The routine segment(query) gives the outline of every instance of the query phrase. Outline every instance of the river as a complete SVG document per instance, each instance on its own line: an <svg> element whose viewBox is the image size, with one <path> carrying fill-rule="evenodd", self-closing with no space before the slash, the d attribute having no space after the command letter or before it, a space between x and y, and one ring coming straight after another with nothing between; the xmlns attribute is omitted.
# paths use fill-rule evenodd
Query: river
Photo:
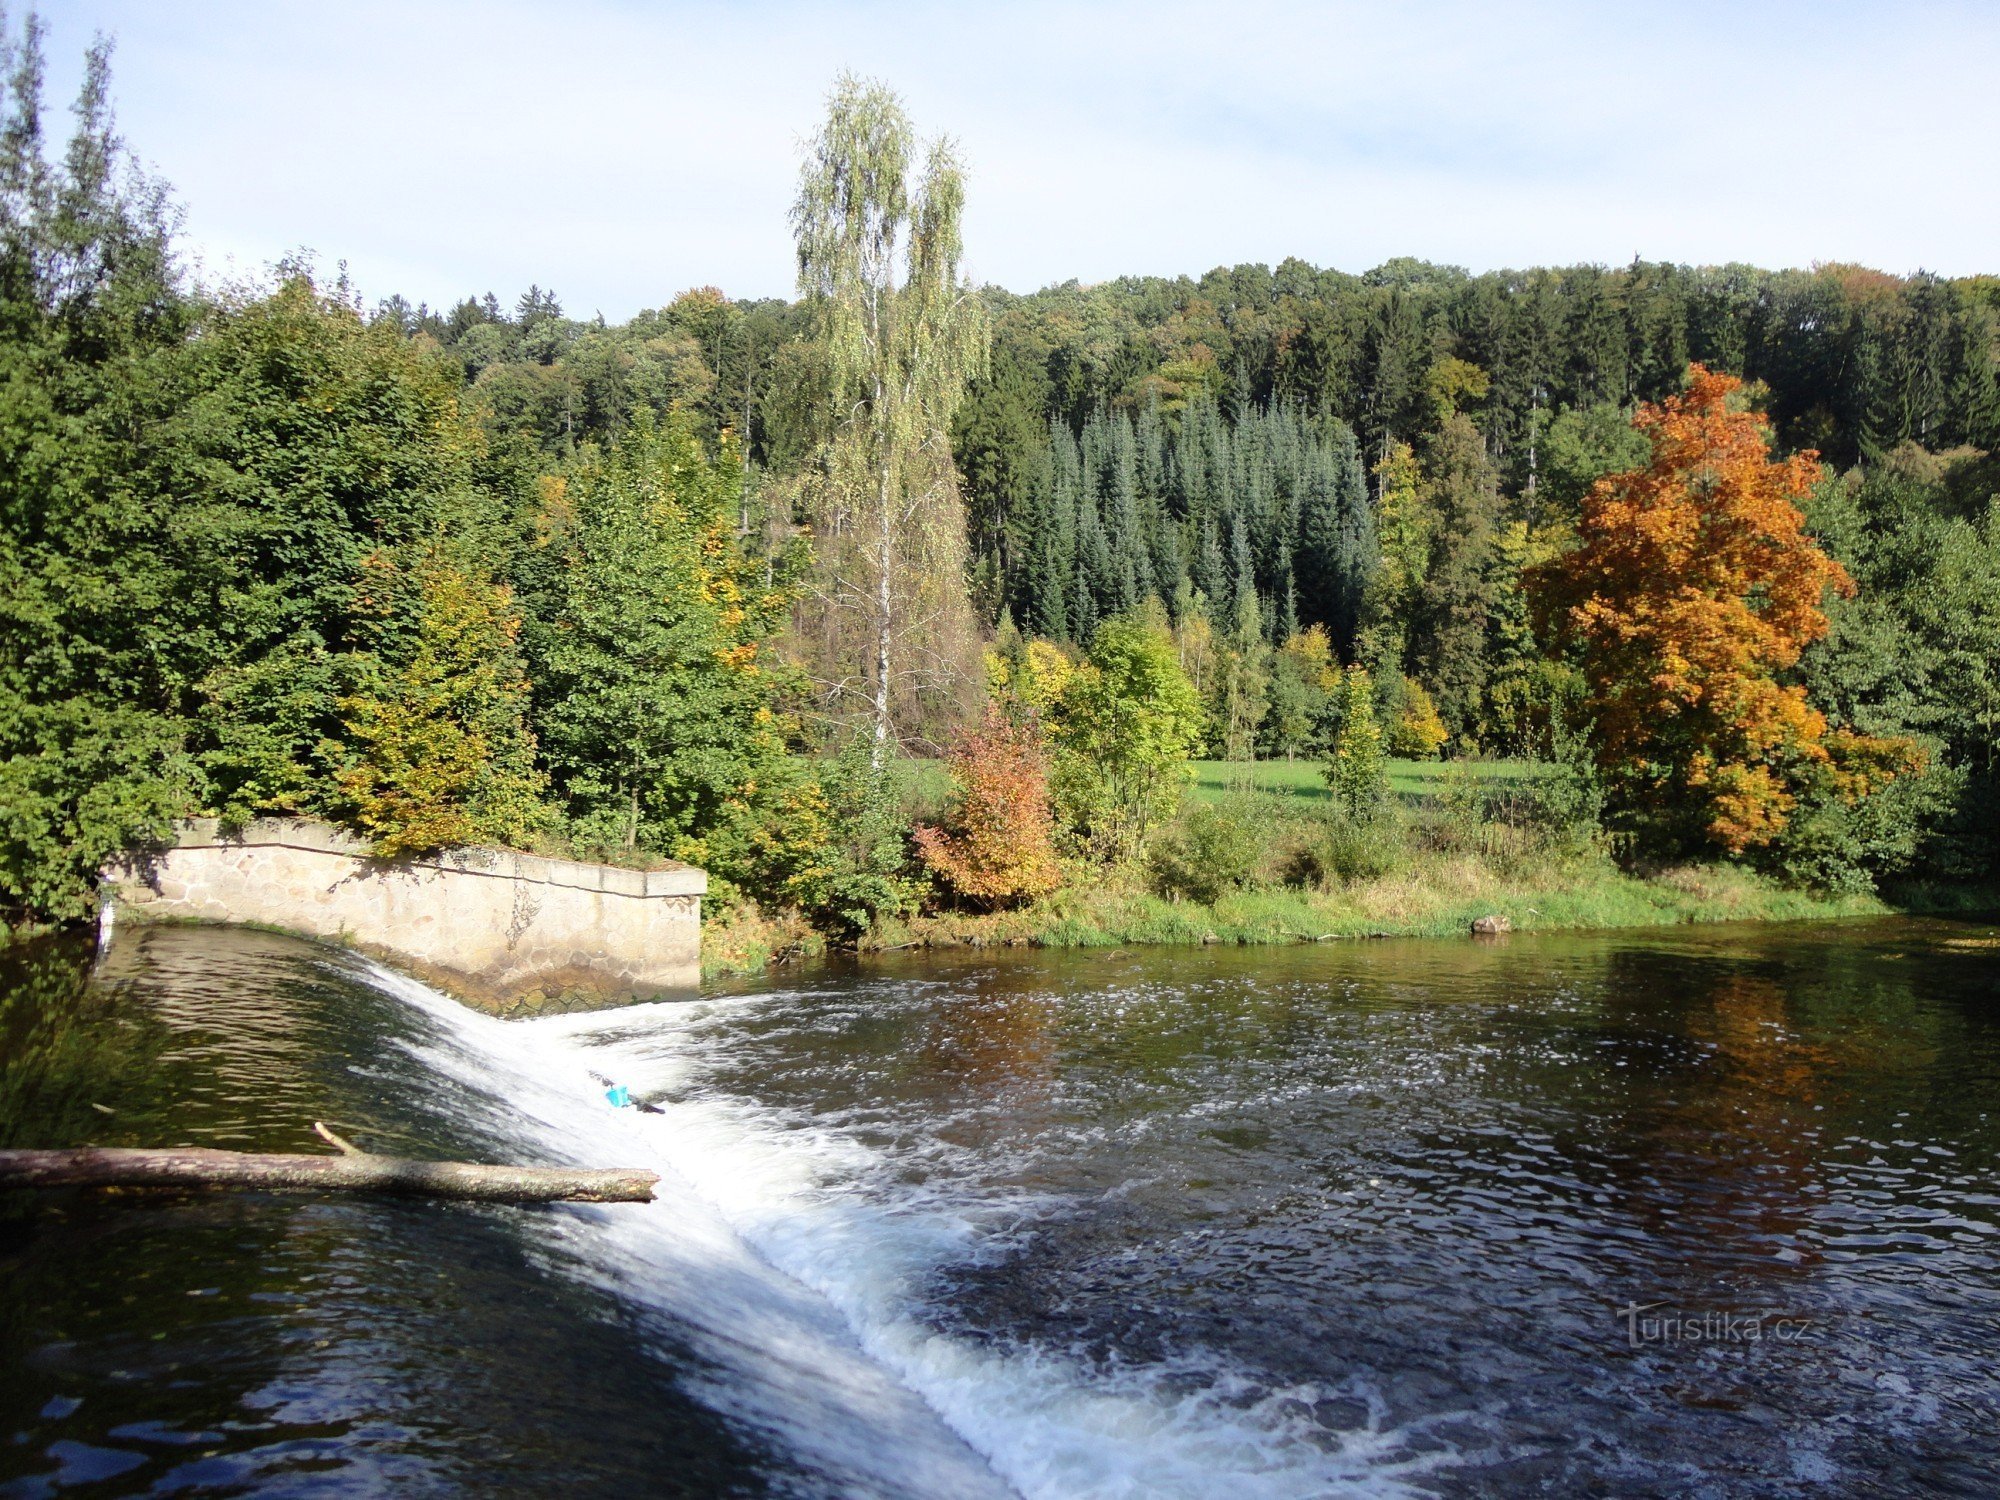
<svg viewBox="0 0 2000 1500"><path fill-rule="evenodd" d="M518 1208L262 1193L0 1193L0 1493L1004 1497L2000 1494L2000 928L1979 921L1888 921L1305 947L923 957L819 968L678 1003L500 1022L345 951L253 931L181 927L127 933L102 960L73 940L0 949L0 1145L177 1144L312 1151L315 1119L373 1149L410 1155L656 1168L665 1178L656 1204ZM655 1109L612 1109L601 1079Z"/></svg>

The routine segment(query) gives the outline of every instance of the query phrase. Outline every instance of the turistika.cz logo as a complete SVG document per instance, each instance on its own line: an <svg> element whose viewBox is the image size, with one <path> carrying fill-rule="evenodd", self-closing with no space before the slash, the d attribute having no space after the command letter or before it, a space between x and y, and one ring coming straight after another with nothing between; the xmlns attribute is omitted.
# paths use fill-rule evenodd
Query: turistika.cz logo
<svg viewBox="0 0 2000 1500"><path fill-rule="evenodd" d="M1629 1305L1616 1311L1625 1324L1629 1346L1634 1349L1654 1345L1744 1345L1768 1342L1795 1343L1811 1339L1815 1320L1795 1313L1671 1310L1668 1301Z"/></svg>

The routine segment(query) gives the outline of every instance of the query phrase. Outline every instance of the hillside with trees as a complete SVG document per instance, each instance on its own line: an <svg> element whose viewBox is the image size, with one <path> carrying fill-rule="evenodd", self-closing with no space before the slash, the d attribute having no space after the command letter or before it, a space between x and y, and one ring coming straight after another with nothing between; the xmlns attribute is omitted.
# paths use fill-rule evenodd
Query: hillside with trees
<svg viewBox="0 0 2000 1500"><path fill-rule="evenodd" d="M963 280L959 165L882 87L844 78L808 151L794 211L799 299L744 301L701 287L620 324L569 316L555 291L472 295L448 309L377 300L298 261L253 287L205 288L181 271L169 194L139 171L113 129L105 54L93 54L71 144L46 148L37 26L7 40L0 209L0 898L23 920L86 916L99 863L193 813L326 817L366 832L384 854L480 840L626 860L688 858L714 873L717 909L846 939L922 911L1015 909L1109 881L1200 904L1262 886L1340 892L1408 858L1474 852L1495 870L1717 861L1814 891L1858 892L1898 879L1984 881L2000 871L2000 278L1653 264L1478 273L1406 259L1355 275L1296 262L1012 293ZM1300 803L1246 844L1246 815L1183 807L1191 760L1328 762L1325 805ZM1384 757L1530 763L1518 784L1407 808L1388 792ZM952 791L913 792L910 760L939 762Z"/></svg>

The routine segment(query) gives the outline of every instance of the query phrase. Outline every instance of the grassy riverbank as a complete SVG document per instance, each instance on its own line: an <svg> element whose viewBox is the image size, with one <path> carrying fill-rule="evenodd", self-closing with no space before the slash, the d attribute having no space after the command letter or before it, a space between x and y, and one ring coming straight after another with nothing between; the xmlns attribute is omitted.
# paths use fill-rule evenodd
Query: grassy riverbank
<svg viewBox="0 0 2000 1500"><path fill-rule="evenodd" d="M1464 935L1475 917L1499 913L1523 931L1650 926L1733 920L1790 920L1881 914L1897 909L1875 896L1819 894L1786 887L1747 871L1725 867L1685 867L1642 878L1606 865L1505 877L1474 859L1456 859L1335 890L1248 889L1231 892L1210 904L1165 899L1135 884L1113 882L1067 890L1029 909L986 915L943 913L887 924L862 940L863 951L908 945L942 947L1007 945L1081 947L1146 943L1283 943L1398 935Z"/></svg>
<svg viewBox="0 0 2000 1500"><path fill-rule="evenodd" d="M1812 890L1731 862L1634 869L1611 859L1601 836L1551 818L1541 793L1551 769L1522 762L1388 762L1386 805L1363 825L1343 820L1330 804L1322 767L1310 761L1252 763L1195 762L1179 817L1156 834L1144 855L1113 867L1069 860L1055 894L1015 909L980 914L934 899L918 913L880 918L853 942L862 953L929 947L1096 947L1135 944L1280 944L1391 936L1460 936L1480 915L1501 915L1519 932L1628 928L1729 921L1790 921L2000 907L2000 892L1990 888L1904 886L1884 893ZM823 951L828 940L797 916L774 917L748 907L714 917L703 932L704 974L744 974ZM948 793L941 765L912 759L897 766L905 820L932 818Z"/></svg>
<svg viewBox="0 0 2000 1500"><path fill-rule="evenodd" d="M1240 762L1195 760L1189 794L1195 802L1224 802L1248 792L1295 800L1302 807L1326 806L1331 796L1322 760L1302 759ZM1522 760L1445 761L1384 758L1383 767L1388 795L1407 803L1435 797L1455 786L1500 789L1523 785L1534 777L1537 768Z"/></svg>
<svg viewBox="0 0 2000 1500"><path fill-rule="evenodd" d="M1883 895L1812 893L1735 866L1685 866L1639 876L1602 861L1504 876L1475 858L1457 858L1336 890L1257 888L1232 891L1211 904L1163 899L1129 876L1071 887L1029 907L990 914L940 912L884 923L858 941L862 953L920 948L1052 947L1079 948L1133 945L1282 944L1389 936L1461 936L1479 915L1502 914L1520 931L1607 929L1734 921L1791 921L2000 907L2000 891L1915 885ZM748 973L823 951L823 942L802 925L750 916L714 926L704 936L704 976Z"/></svg>

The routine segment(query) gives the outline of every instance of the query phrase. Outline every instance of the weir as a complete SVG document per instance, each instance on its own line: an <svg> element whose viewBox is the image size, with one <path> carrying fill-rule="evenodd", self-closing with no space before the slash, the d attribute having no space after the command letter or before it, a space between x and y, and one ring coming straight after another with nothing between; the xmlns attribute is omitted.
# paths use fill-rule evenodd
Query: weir
<svg viewBox="0 0 2000 1500"><path fill-rule="evenodd" d="M473 846L393 859L376 858L365 842L332 826L307 820L265 819L228 832L213 818L182 823L171 847L126 855L101 872L101 933L107 942L120 922L178 920L249 924L335 940L396 962L462 999L501 1014L580 1008L625 998L650 998L695 989L699 982L700 900L706 889L706 872L680 863L644 871Z"/></svg>

